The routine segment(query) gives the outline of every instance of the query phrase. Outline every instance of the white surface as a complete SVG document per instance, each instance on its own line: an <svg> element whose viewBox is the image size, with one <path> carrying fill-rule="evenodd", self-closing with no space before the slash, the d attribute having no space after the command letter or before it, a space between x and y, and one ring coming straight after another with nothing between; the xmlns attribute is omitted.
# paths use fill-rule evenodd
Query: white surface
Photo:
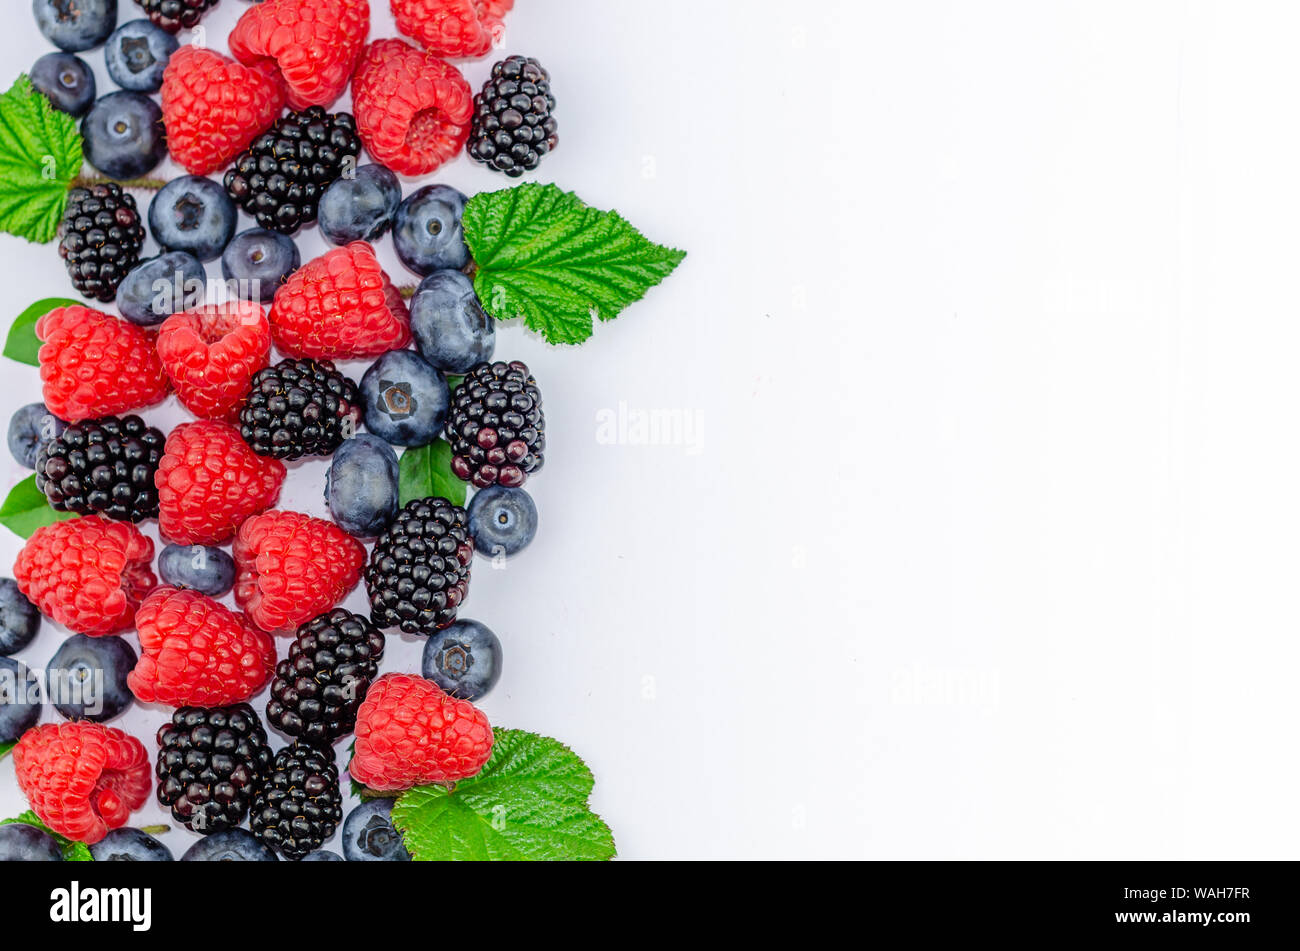
<svg viewBox="0 0 1300 951"><path fill-rule="evenodd" d="M538 173L691 253L676 275L579 350L550 350L515 326L502 327L497 354L528 360L547 395L547 469L531 484L542 512L539 541L504 572L477 562L466 613L497 629L507 650L504 681L483 704L493 722L562 737L596 770L595 808L612 824L623 858L824 857L1294 858L1300 839L1294 817L1296 700L1300 494L1297 290L1300 137L1291 118L1300 72L1293 48L1300 15L1292 4L1180 2L786 3L520 1L503 50L537 55L555 76L562 144ZM3 312L69 288L52 249L3 238ZM597 421L617 410L680 410L697 425L671 446L607 445ZM48 47L20 16L0 44L14 74ZM287 501L321 515L321 462L293 471ZM462 158L436 177L472 192L502 184ZM36 398L34 369L7 369L5 411ZM415 665L420 644L390 638L387 671ZM230 1L206 22L214 44L243 7ZM0 765L0 812L20 809L7 764ZM163 712L123 718L146 741ZM40 664L58 640L50 630L24 657ZM146 415L169 425L180 417L171 405ZM476 88L489 70L483 61L464 70ZM19 544L1 538L0 561L9 563ZM390 32L380 0L373 35Z"/></svg>

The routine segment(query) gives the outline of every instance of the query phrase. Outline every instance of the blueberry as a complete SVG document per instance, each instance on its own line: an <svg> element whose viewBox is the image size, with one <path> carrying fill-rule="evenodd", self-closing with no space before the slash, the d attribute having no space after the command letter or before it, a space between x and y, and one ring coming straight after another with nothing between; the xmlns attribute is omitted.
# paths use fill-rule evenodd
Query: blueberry
<svg viewBox="0 0 1300 951"><path fill-rule="evenodd" d="M109 831L103 839L89 847L94 861L170 862L175 860L171 850L156 838L136 828L123 827Z"/></svg>
<svg viewBox="0 0 1300 951"><path fill-rule="evenodd" d="M475 701L489 692L500 679L502 668L502 648L498 637L482 623L467 619L459 619L447 628L432 635L424 647L422 663L422 675L436 684L448 694L464 700Z"/></svg>
<svg viewBox="0 0 1300 951"><path fill-rule="evenodd" d="M68 637L48 663L46 671L47 695L57 711L66 718L104 722L118 715L130 706L134 699L126 679L138 660L135 649L123 638L115 636L92 637L82 634L75 634Z"/></svg>
<svg viewBox="0 0 1300 951"><path fill-rule="evenodd" d="M0 655L8 655L18 652L30 644L38 632L40 625L40 615L38 609L19 590L16 581L10 578L0 578Z"/></svg>
<svg viewBox="0 0 1300 951"><path fill-rule="evenodd" d="M262 228L255 228L240 233L228 245L222 257L222 272L226 281L238 281L240 286L234 289L241 299L265 302L271 301L276 291L301 264L300 252L292 239L285 235Z"/></svg>
<svg viewBox="0 0 1300 951"><path fill-rule="evenodd" d="M33 0L32 9L40 32L53 44L63 50L74 52L87 50L102 44L112 31L117 22L117 0Z"/></svg>
<svg viewBox="0 0 1300 951"><path fill-rule="evenodd" d="M110 178L121 180L142 176L156 167L167 152L161 107L148 96L137 92L120 91L108 94L97 101L82 121L81 128L85 158L90 164Z"/></svg>
<svg viewBox="0 0 1300 951"><path fill-rule="evenodd" d="M36 456L40 443L61 433L67 424L50 414L43 403L34 403L21 407L11 418L8 431L8 444L12 455L20 464L27 468L34 468Z"/></svg>
<svg viewBox="0 0 1300 951"><path fill-rule="evenodd" d="M61 849L55 839L43 830L23 823L10 823L0 827L0 862L21 861L63 861Z"/></svg>
<svg viewBox="0 0 1300 951"><path fill-rule="evenodd" d="M108 73L115 83L123 89L144 92L154 92L161 88L164 71L172 54L179 48L179 42L175 37L146 19L135 19L117 28L109 38L105 51L105 60Z"/></svg>
<svg viewBox="0 0 1300 951"><path fill-rule="evenodd" d="M458 270L440 270L431 274L420 283L410 303L411 325L417 348L429 363L447 373L464 374L477 363L491 360L495 349L495 322L482 308L470 279Z"/></svg>
<svg viewBox="0 0 1300 951"><path fill-rule="evenodd" d="M36 60L28 75L34 87L49 99L54 108L76 117L83 116L95 100L96 82L92 69L81 58L69 53L48 53Z"/></svg>
<svg viewBox="0 0 1300 951"><path fill-rule="evenodd" d="M182 856L181 861L278 861L275 852L263 843L250 831L240 828L229 828L201 839L189 848Z"/></svg>
<svg viewBox="0 0 1300 951"><path fill-rule="evenodd" d="M169 544L162 549L158 561L159 572L164 583L178 587L189 588L214 598L218 598L226 594L234 587L235 567L232 557L220 548L196 545L186 546Z"/></svg>
<svg viewBox="0 0 1300 951"><path fill-rule="evenodd" d="M394 240L398 256L409 269L420 275L427 275L436 270L462 268L470 262L470 253L464 239L461 219L467 198L463 193L447 185L429 185L418 190L406 198L398 208L394 228Z"/></svg>
<svg viewBox="0 0 1300 951"><path fill-rule="evenodd" d="M312 861L321 862L338 862L345 861L343 857L335 852L324 850L319 850L310 853L301 859L302 862L308 862Z"/></svg>
<svg viewBox="0 0 1300 951"><path fill-rule="evenodd" d="M495 485L475 492L468 508L469 531L474 540L476 552L490 558L502 555L511 557L526 548L534 539L538 525L538 513L534 502L524 489Z"/></svg>
<svg viewBox="0 0 1300 951"><path fill-rule="evenodd" d="M0 743L15 741L38 723L42 710L40 684L35 675L26 665L7 657L0 657Z"/></svg>
<svg viewBox="0 0 1300 951"><path fill-rule="evenodd" d="M368 430L393 445L408 446L422 446L434 442L443 430L450 402L450 392L445 377L416 352L407 349L385 353L364 374L360 383L360 390L365 409L365 424Z"/></svg>
<svg viewBox="0 0 1300 951"><path fill-rule="evenodd" d="M348 861L410 861L411 857L405 847L400 834L392 825L391 814L394 800L389 798L377 798L366 801L351 812L345 820L342 833L344 858Z"/></svg>
<svg viewBox="0 0 1300 951"><path fill-rule="evenodd" d="M141 262L130 271L119 286L116 295L116 304L123 317L133 323L143 326L151 326L160 323L172 314L201 303L204 297L206 273L202 263L187 251L170 251Z"/></svg>
<svg viewBox="0 0 1300 951"><path fill-rule="evenodd" d="M234 236L237 217L236 207L222 186L211 179L190 175L176 178L160 189L151 202L148 213L149 228L157 242L165 249L187 251L201 261L210 261L220 256Z"/></svg>
<svg viewBox="0 0 1300 951"><path fill-rule="evenodd" d="M380 237L391 227L401 201L401 187L396 175L381 165L371 164L357 168L353 178L344 177L333 182L326 190L319 201L318 222L322 232L333 244L342 245L358 240L373 241Z"/></svg>
<svg viewBox="0 0 1300 951"><path fill-rule="evenodd" d="M349 534L359 537L375 537L389 525L396 515L399 505L399 473L397 456L388 444L375 435L360 434L351 439L345 440L334 456L326 478L326 498L333 520Z"/></svg>

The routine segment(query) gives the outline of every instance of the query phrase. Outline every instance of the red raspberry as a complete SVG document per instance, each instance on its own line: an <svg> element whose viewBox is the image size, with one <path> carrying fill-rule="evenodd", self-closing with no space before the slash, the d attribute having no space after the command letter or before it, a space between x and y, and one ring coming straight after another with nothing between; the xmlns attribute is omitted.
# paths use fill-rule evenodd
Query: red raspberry
<svg viewBox="0 0 1300 951"><path fill-rule="evenodd" d="M440 56L452 58L466 57L475 58L485 55L504 34L504 15L512 9L514 0L390 0L398 30L422 44L427 50Z"/></svg>
<svg viewBox="0 0 1300 951"><path fill-rule="evenodd" d="M69 839L90 844L100 841L110 830L125 826L131 813L141 808L149 798L152 785L152 770L147 751L140 741L116 728L84 721L40 725L26 732L12 750L17 781L35 813L50 829Z"/></svg>
<svg viewBox="0 0 1300 951"><path fill-rule="evenodd" d="M167 395L168 381L148 333L124 320L76 304L53 309L38 320L34 331L43 342L38 354L45 403L50 412L62 419L73 422L131 411L158 403Z"/></svg>
<svg viewBox="0 0 1300 951"><path fill-rule="evenodd" d="M226 165L274 122L285 104L285 88L273 64L263 63L253 66L244 66L207 48L188 44L173 54L164 73L161 95L164 120L170 153L177 162L196 175L206 175Z"/></svg>
<svg viewBox="0 0 1300 951"><path fill-rule="evenodd" d="M290 356L325 360L370 357L408 346L411 339L408 307L379 263L372 247L363 241L330 250L296 270L275 294L269 318L276 348Z"/></svg>
<svg viewBox="0 0 1300 951"><path fill-rule="evenodd" d="M245 616L196 591L164 586L149 595L135 614L142 656L126 680L135 697L143 702L160 702L174 707L189 706L211 707L246 702L266 685L274 672L276 653L272 637L251 625Z"/></svg>
<svg viewBox="0 0 1300 951"><path fill-rule="evenodd" d="M412 674L386 674L371 685L357 713L354 754L348 769L353 779L375 791L401 790L428 783L457 781L477 774L491 755L494 734L485 715L470 702L451 697L432 682Z"/></svg>
<svg viewBox="0 0 1300 951"><path fill-rule="evenodd" d="M265 310L257 303L249 301L232 301L219 305L207 305L166 318L159 331L156 346L158 355L181 403L197 416L212 419L231 418L237 410L255 373L268 365L271 345L270 329Z"/></svg>
<svg viewBox="0 0 1300 951"><path fill-rule="evenodd" d="M301 111L312 105L328 107L344 92L369 30L369 0L265 0L245 11L228 37L230 52L241 63L252 67L265 60L274 60L285 83L290 108Z"/></svg>
<svg viewBox="0 0 1300 951"><path fill-rule="evenodd" d="M394 171L411 176L426 175L457 155L468 139L474 108L471 88L455 67L398 39L381 39L370 44L361 55L353 81L353 108L361 141L374 159Z"/></svg>
<svg viewBox="0 0 1300 951"><path fill-rule="evenodd" d="M88 516L41 527L28 539L15 561L14 576L21 591L43 614L74 631L93 636L107 635L132 627L136 607L157 582L150 567L155 545L133 525L96 516Z"/></svg>
<svg viewBox="0 0 1300 951"><path fill-rule="evenodd" d="M237 573L234 598L256 625L266 631L287 632L336 606L358 582L366 555L362 545L331 522L296 512L271 511L245 521L234 542L233 552Z"/></svg>
<svg viewBox="0 0 1300 951"><path fill-rule="evenodd" d="M183 545L215 545L229 541L244 521L276 503L287 470L281 461L253 454L234 426L220 421L201 421L179 425L168 436L154 481L159 493L159 530L165 538Z"/></svg>

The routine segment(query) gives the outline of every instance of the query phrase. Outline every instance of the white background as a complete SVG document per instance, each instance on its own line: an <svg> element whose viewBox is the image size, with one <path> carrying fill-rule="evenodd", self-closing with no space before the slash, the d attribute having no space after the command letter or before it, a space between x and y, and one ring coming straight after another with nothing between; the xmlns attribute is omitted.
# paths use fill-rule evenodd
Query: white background
<svg viewBox="0 0 1300 951"><path fill-rule="evenodd" d="M1299 12L1292 3L1128 2L843 3L519 0L502 51L537 55L554 75L562 144L535 175L621 212L655 239L690 251L676 275L579 349L552 350L514 325L500 328L497 355L528 360L547 395L548 464L531 486L541 510L540 539L503 572L477 561L466 614L490 624L505 642L505 679L483 705L494 723L559 736L583 755L598 776L593 805L612 824L623 858L875 857L1294 858L1300 841L1294 806L1300 491L1300 335L1294 274L1300 247ZM3 311L70 290L53 249L2 239ZM676 410L695 425L669 446L600 439L601 412L631 414ZM14 74L49 48L21 16L0 42ZM292 472L285 501L319 515L324 465L310 462ZM462 157L435 177L470 193L504 184ZM37 398L35 370L11 365L4 373L5 413ZM230 0L204 22L217 47L244 4ZM421 645L391 637L385 669L411 668ZM0 765L0 812L22 809L8 763ZM117 721L146 740L165 713L150 710ZM58 643L50 625L23 659L42 664ZM373 36L392 34L386 3L377 0ZM145 415L168 426L183 418L172 402ZM489 71L481 61L463 70L476 89ZM20 543L2 537L0 563L9 564ZM306 257L324 249L313 233L300 240ZM26 474L5 459L10 483Z"/></svg>

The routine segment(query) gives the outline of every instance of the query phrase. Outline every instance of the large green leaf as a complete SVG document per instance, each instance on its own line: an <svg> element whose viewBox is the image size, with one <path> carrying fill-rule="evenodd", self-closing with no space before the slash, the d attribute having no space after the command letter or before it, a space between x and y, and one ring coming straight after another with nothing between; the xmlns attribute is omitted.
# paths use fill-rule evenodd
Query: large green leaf
<svg viewBox="0 0 1300 951"><path fill-rule="evenodd" d="M10 89L0 96L0 229L38 243L48 242L56 236L67 203L69 186L80 171L82 164L82 141L74 118L53 108L45 96L35 91L26 75L21 75Z"/></svg>

